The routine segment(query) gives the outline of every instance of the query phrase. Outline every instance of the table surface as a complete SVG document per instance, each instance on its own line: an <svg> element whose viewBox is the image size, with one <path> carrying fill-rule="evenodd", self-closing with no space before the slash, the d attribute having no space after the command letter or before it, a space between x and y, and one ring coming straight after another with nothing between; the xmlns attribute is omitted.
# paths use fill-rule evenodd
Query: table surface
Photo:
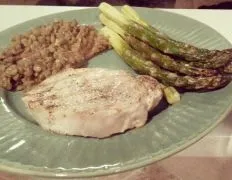
<svg viewBox="0 0 232 180"><path fill-rule="evenodd" d="M162 161L157 164L136 170L122 175L123 179L127 180L139 178L142 179L154 179L152 178L158 175L153 172L158 172L162 180L185 179L187 176L187 180L194 179L212 179L210 180L232 179L232 172L228 171L228 167L232 168L232 120L232 111L225 120L215 129L205 137L195 144L172 157ZM1 20L0 27L0 31L4 30L12 26L37 17L59 12L62 12L77 9L82 9L79 7L36 6L18 6L0 5L0 14ZM232 16L232 10L198 10L176 9L164 9L165 11L169 11L184 15L206 24L220 33L232 43L232 28L231 23L228 23L227 19ZM0 180L5 179L21 179L20 177L8 175L3 172L0 176ZM207 176L205 175L201 177L199 173L203 173L203 169L209 172ZM220 174L215 175L215 170ZM182 164L179 168L176 164ZM112 180L116 177L112 175ZM181 168L184 164L185 169ZM207 169L203 168L207 166Z"/></svg>

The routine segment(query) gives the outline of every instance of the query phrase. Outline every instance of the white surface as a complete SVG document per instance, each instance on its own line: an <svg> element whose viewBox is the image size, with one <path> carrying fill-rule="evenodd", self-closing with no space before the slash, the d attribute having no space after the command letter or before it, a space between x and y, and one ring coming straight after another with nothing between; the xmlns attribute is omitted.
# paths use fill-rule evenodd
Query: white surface
<svg viewBox="0 0 232 180"><path fill-rule="evenodd" d="M12 26L23 22L34 18L50 14L61 12L78 9L82 9L84 7L75 7L41 6L18 6L0 5L0 18L1 16L0 31L1 31ZM209 26L213 28L219 32L224 36L232 43L232 28L231 23L229 23L230 19L232 15L232 10L206 10L174 9L166 9L166 11L174 12L180 14L184 15L197 20L208 25Z"/></svg>
<svg viewBox="0 0 232 180"><path fill-rule="evenodd" d="M75 7L41 6L18 6L0 5L0 14L1 20L0 27L0 31L17 24L34 18L42 16L59 12L69 11L70 10L81 9L81 7ZM232 28L231 23L229 23L232 16L232 11L230 10L192 10L186 9L188 10L174 9L166 9L166 11L169 11L184 15L190 17L206 24L213 28L219 32L224 36L232 43Z"/></svg>
<svg viewBox="0 0 232 180"><path fill-rule="evenodd" d="M224 122L219 125L216 129L207 136L197 143L184 151L178 154L178 156L221 156L225 157L232 156L232 137L231 139L232 131L232 122L230 124L230 119L232 120L232 112ZM0 31L8 28L12 26L34 18L50 14L72 10L76 9L80 9L80 7L69 7L35 6L14 6L2 5L0 8L0 15L1 19L0 26ZM166 11L170 11L190 17L208 25L216 30L220 33L232 43L232 28L231 23L229 23L232 16L232 10L188 10L170 9L166 9Z"/></svg>

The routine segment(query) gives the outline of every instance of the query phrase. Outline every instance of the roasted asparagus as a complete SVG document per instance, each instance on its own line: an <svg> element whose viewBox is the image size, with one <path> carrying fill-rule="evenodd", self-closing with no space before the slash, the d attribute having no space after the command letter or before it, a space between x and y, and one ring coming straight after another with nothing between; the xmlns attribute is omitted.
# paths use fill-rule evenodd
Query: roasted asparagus
<svg viewBox="0 0 232 180"><path fill-rule="evenodd" d="M217 71L216 70L197 68L193 66L192 66L188 63L183 62L179 61L176 61L172 58L166 55L162 54L157 50L151 47L147 44L142 41L139 40L131 35L127 33L119 26L108 18L102 14L100 14L99 18L102 23L114 31L122 36L125 41L132 46L135 50L139 51L144 58L152 61L159 66L165 69L176 72L182 73L188 75L211 76L217 73Z"/></svg>
<svg viewBox="0 0 232 180"><path fill-rule="evenodd" d="M170 72L162 69L150 61L144 60L142 56L137 51L132 49L119 35L107 27L105 27L101 29L101 33L107 37L108 37L111 44L117 53L122 57L125 62L133 68L136 72L149 75L157 79L165 84L169 84L170 86L181 87L187 89L213 89L218 88L225 85L227 82L228 84L228 79L220 75L216 75L209 77L197 77L185 76L181 76L175 73Z"/></svg>
<svg viewBox="0 0 232 180"><path fill-rule="evenodd" d="M175 42L177 41L170 41L169 38L168 38L164 36L160 36L160 33L156 33L153 31L147 30L149 29L143 26L145 25L142 25L126 17L115 8L106 3L101 3L99 7L99 8L103 14L116 23L129 34L130 34L143 41L148 43L153 47L158 49L164 53L169 54L180 57L187 61L196 61L205 62L205 61L209 62L209 60L213 64L219 61L220 61L221 66L220 67L224 65L229 62L229 61L232 57L232 51L230 50L221 50L223 51L215 50L211 50L198 48L194 46L180 42L180 43Z"/></svg>

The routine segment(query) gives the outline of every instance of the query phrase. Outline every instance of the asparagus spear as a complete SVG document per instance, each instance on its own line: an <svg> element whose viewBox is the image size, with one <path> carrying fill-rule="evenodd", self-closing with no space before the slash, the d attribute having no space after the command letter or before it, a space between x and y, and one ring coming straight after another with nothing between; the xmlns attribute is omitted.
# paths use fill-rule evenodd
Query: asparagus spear
<svg viewBox="0 0 232 180"><path fill-rule="evenodd" d="M182 62L178 62L166 55L161 54L160 52L151 47L145 43L139 40L128 34L120 27L115 23L102 14L100 14L99 18L102 23L114 31L119 34L136 50L142 53L143 57L152 61L162 68L173 71L178 72L189 75L193 75L210 76L217 73L217 71L209 69L203 69L192 66L187 63Z"/></svg>
<svg viewBox="0 0 232 180"><path fill-rule="evenodd" d="M177 41L171 38L165 34L161 32L157 29L150 25L144 20L138 14L131 6L125 5L121 8L122 13L128 18L147 28L147 29L161 37L168 39L170 41L174 42L176 46L181 47L186 45L183 42ZM221 60L221 59L218 60L215 58L208 63L200 62L193 62L192 65L197 66L195 67L210 68L218 68L224 66L226 61L228 61L229 58L226 56L224 56L221 58L225 57L225 60ZM204 51L209 51L206 49L201 49ZM192 48L197 48L190 45L187 46L192 46ZM214 53L220 53L220 51L218 51ZM221 55L219 54L216 56L218 57ZM226 54L229 51L225 51Z"/></svg>
<svg viewBox="0 0 232 180"><path fill-rule="evenodd" d="M177 90L173 87L169 86L168 87L163 84L161 84L162 89L165 97L168 103L170 104L174 104L180 101L180 95ZM113 22L108 20L108 18L107 18L102 14L101 13L99 17L101 21L101 22L106 25L106 24L113 29L114 29L114 31L121 35L125 37L124 35L125 31L123 30ZM126 46L129 48L129 46L125 45ZM104 31L103 29L102 31Z"/></svg>
<svg viewBox="0 0 232 180"><path fill-rule="evenodd" d="M124 5L121 9L122 12L125 16L141 25L146 27L152 32L157 34L158 36L166 38L170 41L173 41L176 45L176 46L180 47L186 45L182 42L171 39L171 38L165 34L161 32L157 29L150 25L140 17L138 13L131 7L127 5ZM230 50L224 50L223 53L227 53L228 55L229 56L223 55L220 59L215 58L211 60L211 61L207 63L201 62L196 62L190 63L194 66L204 68L213 68L215 69L224 66L232 56L231 54L232 52L231 48ZM230 69L230 66L226 66L225 71L230 72L232 72L232 66ZM216 57L220 57L221 55L221 51L216 51L213 53L217 54ZM207 51L209 51L206 49L201 49ZM224 58L223 61L221 58ZM189 46L191 46L190 44ZM194 46L193 48L195 48Z"/></svg>
<svg viewBox="0 0 232 180"><path fill-rule="evenodd" d="M129 34L133 35L134 36L143 41L147 42L152 46L167 54L169 54L177 56L182 58L188 61L210 61L213 63L220 60L221 62L223 59L223 63L226 64L232 56L232 52L229 53L229 55L223 51L213 50L215 51L209 51L211 50L197 48L193 46L183 43L179 45L174 41L170 41L168 38L162 37L157 33L152 32L148 30L148 29L136 22L132 21L129 19L123 16L124 15L117 10L117 9L106 3L101 3L99 7L103 14L116 23Z"/></svg>
<svg viewBox="0 0 232 180"><path fill-rule="evenodd" d="M124 5L121 9L122 13L128 18L142 25L152 32L157 33L160 37L164 37L169 38L167 35L161 32L157 29L150 25L145 21L141 18L140 17L136 11L131 7L127 5Z"/></svg>
<svg viewBox="0 0 232 180"><path fill-rule="evenodd" d="M157 29L150 25L144 20L140 17L138 13L131 7L127 5L124 5L121 9L122 13L127 17L132 20L145 27L152 32L157 34L158 36L167 38L169 41L173 41L178 47L184 46L184 42L180 42L170 38L170 37L165 34L161 32ZM191 65L196 66L194 67L209 68L213 68L215 69L224 66L225 64L230 58L226 56L223 56L221 57L226 59L222 60L221 58L219 59L214 58L214 59L207 63L201 62L192 62ZM225 72L232 72L232 66L230 69L230 66L227 66L223 69L225 69ZM232 57L230 54L231 52L231 50L224 50L223 54L224 53L228 53L228 56ZM216 51L215 53L218 53L217 57L221 56L220 55L220 51ZM190 44L189 46L191 46Z"/></svg>
<svg viewBox="0 0 232 180"><path fill-rule="evenodd" d="M214 50L215 56L211 61L205 62L190 62L190 65L197 67L206 68L215 69L220 68L224 66L227 66L225 65L229 63L228 62L232 59L232 49L226 49L222 51ZM218 59L216 58L217 56L218 58Z"/></svg>
<svg viewBox="0 0 232 180"><path fill-rule="evenodd" d="M132 20L143 26L148 30L152 32L158 36L162 38L166 38L168 41L172 41L176 46L181 47L185 46L185 44L183 42L177 41L171 38L166 34L160 31L149 24L139 16L139 14L131 7L127 5L124 5L121 9L122 12L127 18ZM190 44L189 46L191 46Z"/></svg>
<svg viewBox="0 0 232 180"><path fill-rule="evenodd" d="M174 104L180 101L180 95L176 89L173 87L169 86L167 87L163 87L163 92L168 103L170 104Z"/></svg>
<svg viewBox="0 0 232 180"><path fill-rule="evenodd" d="M126 36L128 37L125 37L128 43L135 49L142 52L143 57L149 59L161 67L168 70L182 73L187 75L191 75L196 76L194 75L207 76L211 76L217 73L217 70L198 68L193 66L187 63L180 61L176 61L170 57L162 54L158 51L154 49L145 43L140 41L135 38L131 36Z"/></svg>
<svg viewBox="0 0 232 180"><path fill-rule="evenodd" d="M156 65L149 61L144 60L137 51L133 50L119 35L110 29L106 27L105 27L101 29L101 33L105 36L108 37L110 42L112 46L115 50L124 60L124 61L136 71L142 74L146 74L151 76L157 79L163 83L171 86L182 87L188 89L212 89L220 87L224 85L229 81L220 75L208 77L198 77L184 76L180 76L175 73L174 73L161 69Z"/></svg>
<svg viewBox="0 0 232 180"><path fill-rule="evenodd" d="M177 41L171 38L166 34L160 31L149 24L139 16L139 15L132 7L128 5L124 5L121 9L122 13L128 18L132 20L145 27L150 31L154 33L160 37L165 38L167 38L167 40L175 42L176 46L181 47L186 45L183 42Z"/></svg>

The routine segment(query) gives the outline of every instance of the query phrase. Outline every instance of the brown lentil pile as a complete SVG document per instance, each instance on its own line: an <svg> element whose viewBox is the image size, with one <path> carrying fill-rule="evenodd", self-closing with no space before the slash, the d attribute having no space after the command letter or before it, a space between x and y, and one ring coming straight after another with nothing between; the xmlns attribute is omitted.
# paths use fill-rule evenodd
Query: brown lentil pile
<svg viewBox="0 0 232 180"><path fill-rule="evenodd" d="M81 25L75 20L66 22L61 20L37 27L23 35L19 35L13 38L9 47L3 51L0 57L0 87L9 90L20 90L27 89L39 83L48 77L60 71L70 67L77 68L86 64L89 59L101 52L110 48L108 41L103 36L99 35L94 27L89 25Z"/></svg>

